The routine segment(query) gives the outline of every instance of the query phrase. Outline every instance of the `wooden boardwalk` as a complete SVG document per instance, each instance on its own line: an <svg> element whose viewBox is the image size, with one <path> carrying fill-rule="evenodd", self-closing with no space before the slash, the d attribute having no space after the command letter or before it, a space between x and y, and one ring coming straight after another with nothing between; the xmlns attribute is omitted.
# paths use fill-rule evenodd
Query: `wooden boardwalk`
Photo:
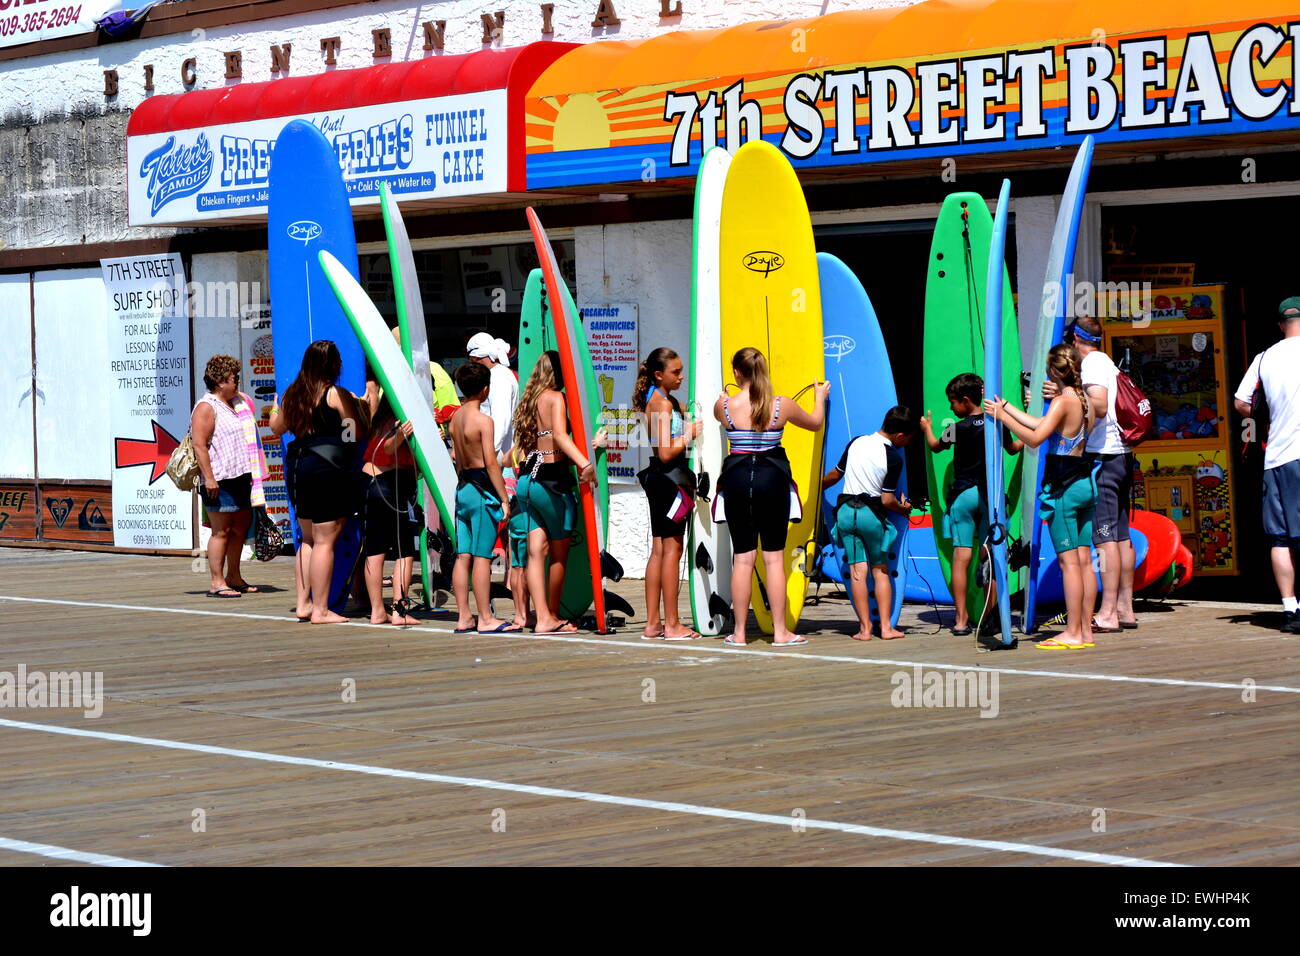
<svg viewBox="0 0 1300 956"><path fill-rule="evenodd" d="M1077 864L1094 854L1182 864L1300 864L1300 692L1300 639L1268 630L1269 614L1200 605L1168 606L1143 613L1140 631L1100 639L1094 651L1046 653L1029 647L991 654L935 628L932 612L908 612L912 635L898 642L853 643L848 602L830 598L807 612L805 647L735 651L711 639L678 646L642 641L635 621L614 637L453 636L445 616L408 630L362 625L314 628L291 617L291 563L249 566L250 580L284 590L225 601L204 598L207 576L191 571L190 560L0 549L0 672L102 671L105 703L97 720L76 709L0 708L0 838L167 865L698 864ZM894 674L939 671L981 670L997 676L997 717L981 719L978 709L893 707ZM56 864L34 852L0 849L2 865ZM640 581L616 588L640 607ZM1245 680L1256 683L1255 701L1242 700Z"/></svg>

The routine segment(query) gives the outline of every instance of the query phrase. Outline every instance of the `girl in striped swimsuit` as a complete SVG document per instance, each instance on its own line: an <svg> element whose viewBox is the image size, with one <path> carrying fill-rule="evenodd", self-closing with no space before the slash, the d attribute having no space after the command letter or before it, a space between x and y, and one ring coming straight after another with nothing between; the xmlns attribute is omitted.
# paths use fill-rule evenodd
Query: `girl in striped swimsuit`
<svg viewBox="0 0 1300 956"><path fill-rule="evenodd" d="M786 423L815 432L823 426L829 382L814 385L814 409L810 414L787 396L774 396L766 359L756 348L742 348L733 357L733 374L740 391L735 396L721 395L715 404L714 417L725 425L729 447L717 483L733 548L732 593L735 629L725 643L738 646L746 644L747 617L757 550L762 546L766 586L773 619L775 645L808 643L785 626L786 580L784 552L790 516L792 473L781 439Z"/></svg>

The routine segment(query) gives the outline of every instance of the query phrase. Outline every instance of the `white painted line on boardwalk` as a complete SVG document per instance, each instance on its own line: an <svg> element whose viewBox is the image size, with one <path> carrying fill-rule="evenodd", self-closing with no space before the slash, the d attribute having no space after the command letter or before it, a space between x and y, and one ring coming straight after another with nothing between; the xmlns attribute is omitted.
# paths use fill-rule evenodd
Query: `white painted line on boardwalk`
<svg viewBox="0 0 1300 956"><path fill-rule="evenodd" d="M1173 863L1030 844L943 835L924 832L883 828L828 820L808 819L683 803L431 773L238 749L45 724L0 719L0 727L95 739L273 763L547 797L778 826L788 830L796 824L807 829L824 830L897 840L1065 859L1079 862L1133 866L1183 866Z"/></svg>
<svg viewBox="0 0 1300 956"><path fill-rule="evenodd" d="M668 643L653 641L636 641L574 635L540 635L524 632L465 635L482 639L524 640L584 644L631 649L755 656L770 660L793 659L875 666L932 668L938 670L980 671L1001 674L1076 680L1129 683L1242 691L1247 686L1241 681L1203 681L1152 677L1052 671L987 666L982 664L915 661L816 654L779 648L751 650L696 642ZM132 611L205 616L290 623L298 623L281 615L249 614L211 610L154 607L0 595L0 601L9 601ZM390 633L397 631L451 634L451 627L422 626L399 629L387 624L372 624L367 621L351 621L346 624L328 625L330 629L340 627L359 627L379 629ZM1295 694L1300 694L1300 687L1251 683L1251 690Z"/></svg>
<svg viewBox="0 0 1300 956"><path fill-rule="evenodd" d="M153 863L122 858L114 856L81 851L50 845L0 837L0 850L9 850L21 853L37 855L49 858L109 867L156 867L162 865Z"/></svg>

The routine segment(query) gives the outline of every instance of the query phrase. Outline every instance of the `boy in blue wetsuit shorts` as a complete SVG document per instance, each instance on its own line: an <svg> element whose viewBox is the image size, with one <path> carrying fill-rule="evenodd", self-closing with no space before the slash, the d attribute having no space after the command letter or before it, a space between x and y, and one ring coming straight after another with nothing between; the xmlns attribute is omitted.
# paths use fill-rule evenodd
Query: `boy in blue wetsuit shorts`
<svg viewBox="0 0 1300 956"><path fill-rule="evenodd" d="M928 446L934 452L953 446L953 478L946 495L943 531L952 544L952 594L956 611L956 619L952 633L959 636L971 634L971 626L967 606L967 583L973 551L982 545L988 532L984 431L985 418L982 411L984 384L981 377L972 373L963 373L954 377L945 388L950 407L957 420L936 437L933 430L929 411L919 420ZM1016 455L1023 449L1023 442L1016 440L1009 430L1003 430L1003 448ZM995 585L990 577L988 586L990 604L995 598Z"/></svg>
<svg viewBox="0 0 1300 956"><path fill-rule="evenodd" d="M453 574L453 590L459 611L455 633L495 633L521 629L493 617L489 604L491 566L500 523L509 510L501 469L495 449L493 420L481 411L481 403L487 398L490 382L489 369L477 363L469 363L456 369L455 378L464 398L460 408L451 419L450 428L459 475L455 507L457 558ZM471 613L469 603L471 576L478 613L477 622Z"/></svg>
<svg viewBox="0 0 1300 956"><path fill-rule="evenodd" d="M888 517L890 511L905 515L911 512L911 503L896 490L906 464L902 450L918 428L915 412L904 406L895 406L886 415L878 432L853 438L844 450L837 465L824 476L822 486L828 488L843 479L844 487L837 501L834 520L835 536L845 550L850 570L850 593L861 627L853 639L865 641L872 639L872 624L869 613L867 575L869 568L873 578L883 640L905 637L904 633L893 627L890 619L893 605L892 585L888 561L897 541L898 530Z"/></svg>

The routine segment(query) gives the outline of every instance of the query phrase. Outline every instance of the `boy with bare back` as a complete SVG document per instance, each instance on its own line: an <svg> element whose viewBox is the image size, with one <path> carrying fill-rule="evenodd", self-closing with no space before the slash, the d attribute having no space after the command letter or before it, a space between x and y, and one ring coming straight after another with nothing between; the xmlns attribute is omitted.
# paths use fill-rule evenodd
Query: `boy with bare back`
<svg viewBox="0 0 1300 956"><path fill-rule="evenodd" d="M455 633L498 633L522 630L517 626L493 618L489 604L491 566L500 523L508 514L509 507L500 466L496 452L493 420L480 409L488 394L491 379L488 369L478 363L469 363L456 369L455 378L463 396L462 405L451 419L450 428L460 477L456 497L456 537L458 554L453 574L453 591L457 602L458 618ZM469 599L471 568L474 594L478 612L477 621L470 612Z"/></svg>

